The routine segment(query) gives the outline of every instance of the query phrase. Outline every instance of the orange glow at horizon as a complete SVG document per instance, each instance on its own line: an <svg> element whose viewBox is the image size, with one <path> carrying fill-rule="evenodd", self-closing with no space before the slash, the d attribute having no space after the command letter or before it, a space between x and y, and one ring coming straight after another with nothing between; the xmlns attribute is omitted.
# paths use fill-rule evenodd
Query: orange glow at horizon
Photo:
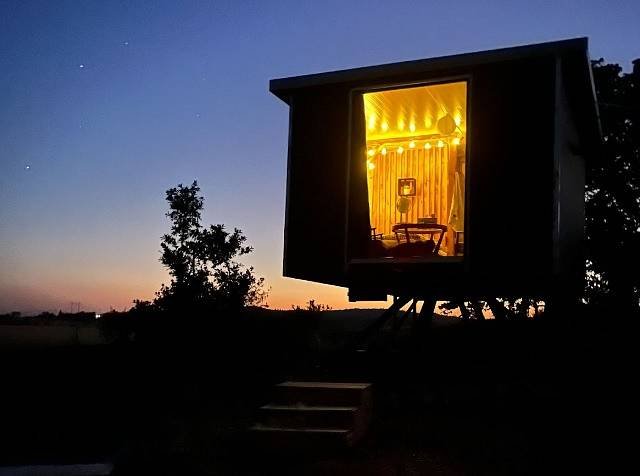
<svg viewBox="0 0 640 476"><path fill-rule="evenodd" d="M35 314L46 311L56 313L60 311L69 312L71 302L80 303L80 310L85 311L105 312L111 310L121 311L131 309L134 299L153 300L162 283L169 283L170 277L157 261L151 260L134 275L128 270L121 269L119 275L117 269L104 269L101 273L83 272L82 268L74 272L41 273L36 285L30 273L18 277L10 282L0 280L0 313L19 311L26 315ZM262 247L258 247L255 255L248 259L246 265L254 265L256 277L265 277L265 289L268 293L266 303L270 309L278 309L289 310L295 305L303 307L311 300L329 306L334 309L363 308L388 308L387 302L348 302L347 289L283 277L279 266L267 262L267 257L262 252Z"/></svg>

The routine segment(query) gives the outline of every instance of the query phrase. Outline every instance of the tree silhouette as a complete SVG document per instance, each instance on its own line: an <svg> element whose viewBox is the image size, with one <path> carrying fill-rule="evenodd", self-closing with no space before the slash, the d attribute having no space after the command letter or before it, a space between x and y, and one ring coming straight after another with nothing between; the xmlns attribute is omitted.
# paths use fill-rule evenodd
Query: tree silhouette
<svg viewBox="0 0 640 476"><path fill-rule="evenodd" d="M590 302L612 304L625 309L637 309L640 297L640 275L637 268L640 245L640 59L634 60L632 73L624 73L618 64L606 64L602 58L592 63L603 131L603 145L600 157L588 165L586 194L587 298Z"/></svg>
<svg viewBox="0 0 640 476"><path fill-rule="evenodd" d="M154 302L159 309L173 312L211 310L237 310L245 306L261 304L265 300L264 278L256 278L252 267L246 267L235 261L236 258L250 253L253 249L245 244L246 238L237 227L231 234L220 224L203 227L201 221L204 199L199 195L200 189L196 181L189 186L179 185L166 191L166 199L169 205L169 211L165 214L171 222L171 230L161 238L161 261L168 269L172 279L169 285L163 284Z"/></svg>

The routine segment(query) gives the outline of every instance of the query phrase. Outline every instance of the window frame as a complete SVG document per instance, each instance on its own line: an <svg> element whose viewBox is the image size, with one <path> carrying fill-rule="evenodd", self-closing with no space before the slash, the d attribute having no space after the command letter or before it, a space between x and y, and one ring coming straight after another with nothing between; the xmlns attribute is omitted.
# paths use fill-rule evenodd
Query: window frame
<svg viewBox="0 0 640 476"><path fill-rule="evenodd" d="M346 265L361 263L392 263L396 264L409 263L425 264L430 263L464 263L467 269L469 261L469 255L471 203L470 196L472 149L471 131L473 126L471 119L473 74L468 73L457 75L436 77L410 81L388 82L388 83L357 86L350 89L348 95L348 132L347 155L348 159L346 183L347 196L345 205L347 209L345 215L345 256L347 260ZM466 126L465 149L465 166L464 199L465 208L463 256L424 257L416 258L358 258L348 257L349 244L352 238L349 232L351 183L350 170L354 159L352 145L354 119L352 106L355 95L361 95L368 93L447 84L457 82L466 82L466 99L465 122Z"/></svg>

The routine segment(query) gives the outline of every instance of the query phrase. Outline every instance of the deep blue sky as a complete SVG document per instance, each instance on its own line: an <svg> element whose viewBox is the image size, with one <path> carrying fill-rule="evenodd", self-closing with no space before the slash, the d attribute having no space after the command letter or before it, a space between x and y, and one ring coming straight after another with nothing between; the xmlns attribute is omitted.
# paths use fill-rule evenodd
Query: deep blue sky
<svg viewBox="0 0 640 476"><path fill-rule="evenodd" d="M591 56L622 64L628 69L631 60L640 56L640 1L424 1L420 2L360 1L263 1L197 2L196 1L0 1L0 311L69 308L69 301L81 301L84 308L127 307L134 297L149 298L167 276L158 261L159 238L166 230L164 191L178 183L199 179L205 199L205 221L241 227L256 250L248 260L272 287L272 305L285 307L313 298L339 308L347 304L345 290L280 278L288 108L267 91L271 78L589 35Z"/></svg>

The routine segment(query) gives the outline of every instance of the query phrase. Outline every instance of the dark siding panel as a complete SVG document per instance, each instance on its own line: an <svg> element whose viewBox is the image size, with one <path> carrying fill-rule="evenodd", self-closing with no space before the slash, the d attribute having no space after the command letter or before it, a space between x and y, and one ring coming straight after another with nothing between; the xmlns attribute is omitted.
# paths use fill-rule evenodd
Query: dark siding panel
<svg viewBox="0 0 640 476"><path fill-rule="evenodd" d="M531 290L528 281L535 281L551 272L553 239L553 140L554 61L552 57L522 62L510 62L480 69L473 73L471 96L470 143L470 160L468 166L468 229L467 240L469 267L475 281L484 286L493 283L505 289L513 285L516 275Z"/></svg>
<svg viewBox="0 0 640 476"><path fill-rule="evenodd" d="M348 259L366 256L367 248L370 238L370 217L368 200L366 140L364 106L362 94L354 93L351 100L350 157L349 180L349 210L348 233Z"/></svg>
<svg viewBox="0 0 640 476"><path fill-rule="evenodd" d="M327 89L323 90L310 90L293 98L290 125L287 202L285 236L284 271L285 276L329 284L343 285L345 261L346 194L348 154L348 94L341 90Z"/></svg>
<svg viewBox="0 0 640 476"><path fill-rule="evenodd" d="M566 66L563 61L558 63L560 68L558 77L556 143L558 170L558 190L557 194L559 203L558 216L558 232L556 278L560 287L559 292L569 293L575 296L581 294L584 289L585 258L584 253L584 200L585 178L585 161L581 152L586 144L581 144L578 134L577 119L572 112L565 82L566 78L565 72Z"/></svg>

